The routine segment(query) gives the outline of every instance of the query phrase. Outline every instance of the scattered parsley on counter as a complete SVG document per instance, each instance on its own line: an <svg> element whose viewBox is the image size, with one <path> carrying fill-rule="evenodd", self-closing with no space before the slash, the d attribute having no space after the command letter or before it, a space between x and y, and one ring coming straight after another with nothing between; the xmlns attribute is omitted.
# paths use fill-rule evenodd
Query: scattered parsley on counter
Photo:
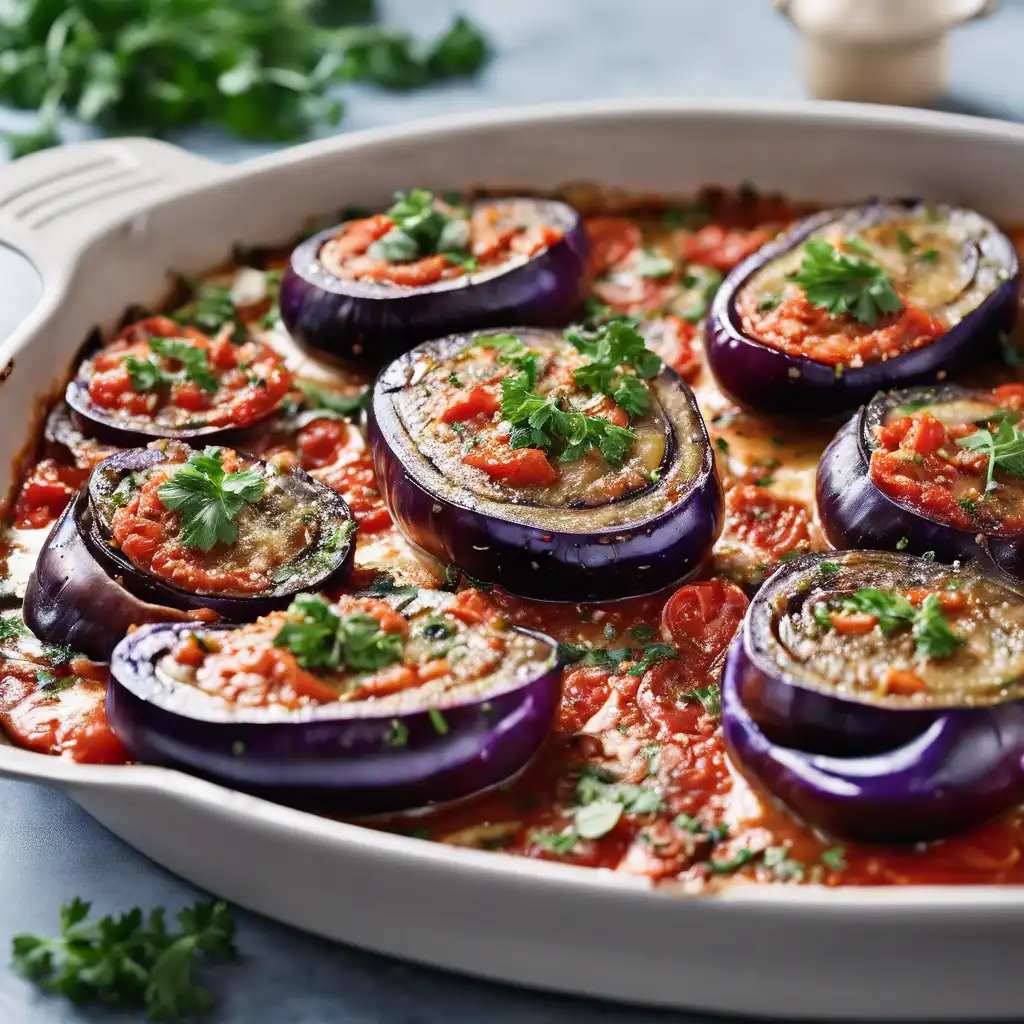
<svg viewBox="0 0 1024 1024"><path fill-rule="evenodd" d="M139 907L118 917L106 916L94 922L87 920L92 905L77 898L60 909L61 935L54 939L31 934L16 935L12 941L12 960L15 970L50 993L63 995L77 1005L100 1003L110 1006L144 1006L151 1021L168 1022L209 1009L213 1002L207 990L194 982L192 974L197 957L224 958L234 956L234 922L225 902L200 902L178 913L178 930L166 928L164 908L154 908L145 919Z"/></svg>
<svg viewBox="0 0 1024 1024"><path fill-rule="evenodd" d="M803 259L799 269L790 279L802 287L810 304L826 309L833 316L851 315L860 322L873 326L881 314L898 312L903 305L886 271L878 264L839 250L823 239L811 238L805 243Z"/></svg>
<svg viewBox="0 0 1024 1024"><path fill-rule="evenodd" d="M411 90L436 82L475 74L487 60L489 49L485 36L469 21L459 16L443 35L426 45L400 29L376 25L374 0L340 0L320 6L306 0L145 0L111 9L101 4L77 4L43 9L24 0L13 0L0 15L0 51L9 55L0 84L0 102L40 113L36 132L9 136L13 157L60 143L60 118L71 116L115 134L158 135L199 124L219 127L247 140L299 140L313 128L339 123L345 106L333 93L335 83L362 81L393 90Z"/></svg>
<svg viewBox="0 0 1024 1024"><path fill-rule="evenodd" d="M252 471L225 473L222 463L222 450L209 445L202 453L195 452L158 490L159 499L167 508L181 513L181 542L187 547L209 551L219 541L232 545L237 537L236 520L244 504L259 502L265 487L265 481Z"/></svg>

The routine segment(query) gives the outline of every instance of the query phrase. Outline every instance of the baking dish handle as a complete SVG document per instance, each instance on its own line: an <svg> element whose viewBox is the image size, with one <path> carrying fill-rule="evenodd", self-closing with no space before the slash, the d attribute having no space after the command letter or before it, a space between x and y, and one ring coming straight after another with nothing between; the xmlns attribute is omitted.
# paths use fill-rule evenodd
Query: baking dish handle
<svg viewBox="0 0 1024 1024"><path fill-rule="evenodd" d="M222 165L163 142L144 138L118 138L73 144L42 151L0 167L0 241L24 253L47 282L69 270L83 247L108 227L143 206L190 189L195 183L226 173Z"/></svg>

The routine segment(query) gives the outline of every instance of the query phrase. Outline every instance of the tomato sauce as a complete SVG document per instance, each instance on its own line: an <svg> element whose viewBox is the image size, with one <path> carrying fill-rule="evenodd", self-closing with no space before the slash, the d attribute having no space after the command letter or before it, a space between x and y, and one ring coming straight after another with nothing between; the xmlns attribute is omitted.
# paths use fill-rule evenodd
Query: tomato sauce
<svg viewBox="0 0 1024 1024"><path fill-rule="evenodd" d="M930 410L924 409L897 416L875 429L876 448L871 453L870 474L872 482L889 497L958 529L1009 534L1024 531L1024 480L999 466L995 470L989 487L989 458L984 452L964 447L960 442L981 430L985 421L974 418L950 421L938 404ZM991 394L993 419L987 422L992 428L1001 409L1018 414L1024 389L1016 383L995 388ZM977 418L977 408L968 414Z"/></svg>
<svg viewBox="0 0 1024 1024"><path fill-rule="evenodd" d="M632 209L620 199L612 206L593 190L578 189L566 198L586 213L590 239L589 296L609 312L645 315L652 345L692 383L711 433L726 494L727 526L699 580L672 592L605 605L556 605L525 601L503 593L465 590L461 613L473 619L485 606L511 622L540 628L581 655L564 671L562 700L554 730L535 761L515 780L453 806L374 823L394 831L521 856L608 868L698 892L739 878L767 883L882 884L983 884L1024 882L1024 814L1016 812L968 833L922 847L893 847L840 843L819 837L746 783L728 763L717 718L716 687L725 651L745 611L747 596L787 554L824 547L812 513L814 468L835 427L824 429L763 419L738 410L717 389L702 363L701 325L710 292L721 275L802 211L776 197L712 195L704 205L666 211L647 200ZM382 568L424 585L436 576L413 559L392 527L362 434L353 424L325 415L278 439L277 448L345 497L360 525L356 579L367 583ZM103 721L102 680L75 673L75 683L58 692L44 689L37 675L48 659L27 662L5 641L0 644L0 722L13 743L81 760L119 761L128 758ZM820 316L798 305L781 306L758 323L784 344L836 364L894 354L937 337L934 325L911 308L880 320L874 333L825 330ZM44 527L59 513L83 478L71 459L48 454L27 474L15 508L19 525ZM365 271L366 250L391 227L377 217L351 224L337 240L338 257ZM925 468L939 455L933 426L897 427L879 449L884 454L921 454ZM472 244L481 260L502 258L517 241L480 226ZM582 796L609 816L578 835ZM1016 385L993 400L1006 409L1024 406L1024 387ZM468 407L451 411L452 422L488 411L483 396L474 395ZM419 281L462 270L432 265L409 268ZM285 672L282 689L303 700L303 679ZM642 664L642 651L660 644L676 654ZM144 341L129 333L118 342L122 353ZM332 370L342 387L362 381L345 371ZM938 474L926 471L918 482L935 484ZM273 331L263 331L260 341L275 346ZM192 399L179 390L168 402Z"/></svg>

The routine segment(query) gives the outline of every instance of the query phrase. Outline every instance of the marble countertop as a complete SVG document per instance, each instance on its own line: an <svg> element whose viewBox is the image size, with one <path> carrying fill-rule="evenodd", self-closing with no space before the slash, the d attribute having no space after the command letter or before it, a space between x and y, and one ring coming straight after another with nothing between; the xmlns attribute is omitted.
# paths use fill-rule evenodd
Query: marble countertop
<svg viewBox="0 0 1024 1024"><path fill-rule="evenodd" d="M440 30L458 10L477 20L495 43L495 58L479 79L402 96L355 87L347 90L346 131L391 124L431 115L555 100L640 96L742 96L797 98L804 95L798 72L798 37L772 9L768 0L453 0L392 0L380 4L387 20L427 33ZM317 939L238 910L240 962L208 973L218 1006L207 1019L216 1024L439 1024L443 1022L601 1022L710 1021L706 1015L665 1014L519 990L418 967ZM60 904L79 894L103 913L163 904L174 910L201 894L133 851L93 821L64 795L29 785L0 781L0 874L4 898L0 914L0 959L6 959L10 936L21 931L52 932ZM959 30L953 38L951 84L943 108L1017 120L1024 116L1024 64L1018 59L1024 32L1024 4L1006 0L994 17ZM0 970L0 1020L6 1024L57 1024L138 1020L140 1016L77 1009L59 999L47 998L7 970ZM31 307L40 289L33 270L16 253L0 252L0 335L9 331ZM205 132L191 132L173 140L222 160L240 160L266 150ZM22 116L0 113L0 127L25 126Z"/></svg>

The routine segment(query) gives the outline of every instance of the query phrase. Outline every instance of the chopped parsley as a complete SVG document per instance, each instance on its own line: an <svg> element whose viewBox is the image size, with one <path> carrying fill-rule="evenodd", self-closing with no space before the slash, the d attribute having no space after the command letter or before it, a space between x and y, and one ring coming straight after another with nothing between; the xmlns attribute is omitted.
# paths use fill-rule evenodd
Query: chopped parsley
<svg viewBox="0 0 1024 1024"><path fill-rule="evenodd" d="M608 771L591 765L585 765L580 768L580 774L575 791L574 833L582 838L597 839L611 831L625 812L642 815L659 813L663 808L662 798L654 790L638 784L618 782Z"/></svg>
<svg viewBox="0 0 1024 1024"><path fill-rule="evenodd" d="M627 630L630 636L639 643L646 643L653 639L656 632L654 626L647 624L639 624Z"/></svg>
<svg viewBox="0 0 1024 1024"><path fill-rule="evenodd" d="M782 300L780 295L773 293L767 293L760 298L756 306L757 312L767 312L775 309L781 304Z"/></svg>
<svg viewBox="0 0 1024 1024"><path fill-rule="evenodd" d="M734 856L726 860L710 860L703 862L703 866L711 875L723 875L735 873L756 859L757 854L747 848L741 848Z"/></svg>
<svg viewBox="0 0 1024 1024"><path fill-rule="evenodd" d="M428 711L428 716L434 730L438 735L443 736L449 732L449 726L442 712L436 708L430 708Z"/></svg>
<svg viewBox="0 0 1024 1024"><path fill-rule="evenodd" d="M629 671L630 676L642 676L649 668L666 659L678 659L679 655L675 648L667 644L654 642L649 644L644 648L638 661Z"/></svg>
<svg viewBox="0 0 1024 1024"><path fill-rule="evenodd" d="M896 238L900 251L904 254L909 254L916 248L916 244L907 232L900 228L896 233Z"/></svg>
<svg viewBox="0 0 1024 1024"><path fill-rule="evenodd" d="M178 373L167 373L154 359L142 359L129 354L125 360L133 390L140 392L155 390L166 387L183 380L194 382L203 390L212 393L218 390L217 380L209 366L207 350L185 339L153 337L147 341L151 352L158 356L180 363L183 369Z"/></svg>
<svg viewBox="0 0 1024 1024"><path fill-rule="evenodd" d="M860 322L873 326L881 314L898 312L902 304L889 276L879 264L841 252L822 238L811 238L805 243L803 259L799 270L789 278L802 287L810 303L826 310L833 316L851 315Z"/></svg>
<svg viewBox="0 0 1024 1024"><path fill-rule="evenodd" d="M265 487L264 479L250 470L226 474L222 464L222 449L209 445L202 453L193 452L188 459L158 490L160 501L169 509L181 512L181 542L186 547L209 551L219 541L232 545L238 536L235 521L244 505L259 502Z"/></svg>
<svg viewBox="0 0 1024 1024"><path fill-rule="evenodd" d="M977 516L979 511L977 504L969 499L964 498L958 501L959 507L973 517Z"/></svg>
<svg viewBox="0 0 1024 1024"><path fill-rule="evenodd" d="M303 669L322 668L334 670L347 666L356 671L375 671L402 659L404 652L403 640L399 634L383 632L377 618L361 610L338 616L324 599L311 595L298 595L287 609L287 619L274 639L275 646L288 648Z"/></svg>
<svg viewBox="0 0 1024 1024"><path fill-rule="evenodd" d="M642 414L649 405L649 395L641 380L653 378L661 370L662 362L659 356L647 348L643 337L634 326L619 319L602 324L595 332L584 332L572 327L565 332L566 339L590 359L589 363L577 369L574 374L575 384L584 389L608 395L633 418ZM625 369L632 369L636 376L623 372Z"/></svg>
<svg viewBox="0 0 1024 1024"><path fill-rule="evenodd" d="M572 833L533 832L530 837L531 844L559 855L566 855L573 852L580 839L579 835Z"/></svg>
<svg viewBox="0 0 1024 1024"><path fill-rule="evenodd" d="M712 683L705 687L693 689L680 694L679 699L685 703L699 703L706 714L714 718L721 717L721 691L718 683Z"/></svg>
<svg viewBox="0 0 1024 1024"><path fill-rule="evenodd" d="M441 210L433 193L423 189L415 188L406 193L399 192L395 194L393 205L386 211L394 226L388 233L370 245L367 251L369 256L389 262L405 262L417 260L430 255L443 254L450 265L464 267L469 270L476 269L476 262L468 251L470 233L469 222L464 208Z"/></svg>
<svg viewBox="0 0 1024 1024"><path fill-rule="evenodd" d="M28 635L28 631L20 615L13 615L0 618L0 644Z"/></svg>
<svg viewBox="0 0 1024 1024"><path fill-rule="evenodd" d="M393 719L390 724L386 742L390 746L394 748L399 748L407 745L409 732L404 723L398 719Z"/></svg>
<svg viewBox="0 0 1024 1024"><path fill-rule="evenodd" d="M819 564L819 572L824 575L834 575L840 571L840 567L838 563L830 561L824 561Z"/></svg>
<svg viewBox="0 0 1024 1024"><path fill-rule="evenodd" d="M917 608L902 594L895 591L872 588L861 588L840 601L841 612L869 615L877 619L879 628L883 634L888 635L898 629L910 626L915 643L915 656L920 659L932 657L941 658L950 657L963 642L963 638L953 631L942 609L938 594L928 594ZM818 602L813 609L814 620L825 629L831 628L829 608L825 602Z"/></svg>
<svg viewBox="0 0 1024 1024"><path fill-rule="evenodd" d="M559 461L573 461L596 446L608 462L615 466L621 465L636 436L632 430L617 426L600 417L588 416L582 412L565 412L557 396L543 396L533 391L527 373L521 373L502 379L501 416L511 424L510 445L513 449L531 447L557 451Z"/></svg>
<svg viewBox="0 0 1024 1024"><path fill-rule="evenodd" d="M718 436L715 440L715 445L718 450L726 454L729 450L729 445L727 439Z"/></svg>

